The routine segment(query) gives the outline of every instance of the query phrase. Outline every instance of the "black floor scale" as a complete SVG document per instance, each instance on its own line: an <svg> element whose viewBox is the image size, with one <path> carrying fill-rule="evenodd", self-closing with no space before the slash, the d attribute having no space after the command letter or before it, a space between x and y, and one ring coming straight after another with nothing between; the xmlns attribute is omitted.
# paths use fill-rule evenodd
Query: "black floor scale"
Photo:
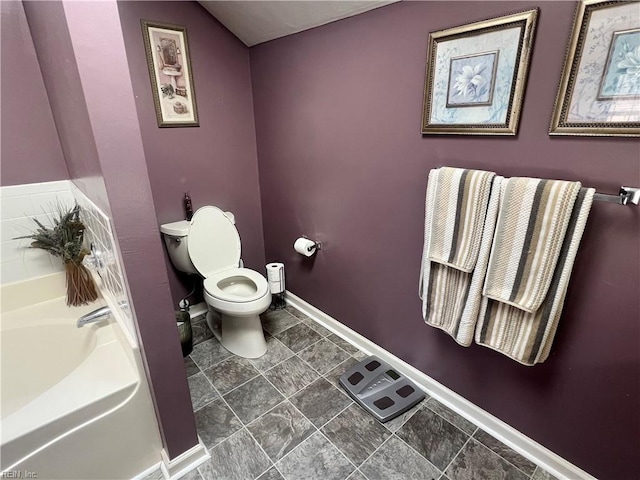
<svg viewBox="0 0 640 480"><path fill-rule="evenodd" d="M347 370L339 379L340 384L354 400L381 422L387 422L407 411L425 398L425 394L407 378L396 371L389 365L377 357L370 356Z"/></svg>

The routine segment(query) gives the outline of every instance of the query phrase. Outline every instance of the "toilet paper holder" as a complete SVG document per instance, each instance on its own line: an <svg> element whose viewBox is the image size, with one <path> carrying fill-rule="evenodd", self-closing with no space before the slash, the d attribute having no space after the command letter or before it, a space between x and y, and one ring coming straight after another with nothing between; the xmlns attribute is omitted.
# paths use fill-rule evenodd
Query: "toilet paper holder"
<svg viewBox="0 0 640 480"><path fill-rule="evenodd" d="M311 239L307 236L303 234L302 237L308 240L311 240L314 244L313 246L309 246L307 249L310 253L314 248L317 250L321 250L322 242L321 242Z"/></svg>

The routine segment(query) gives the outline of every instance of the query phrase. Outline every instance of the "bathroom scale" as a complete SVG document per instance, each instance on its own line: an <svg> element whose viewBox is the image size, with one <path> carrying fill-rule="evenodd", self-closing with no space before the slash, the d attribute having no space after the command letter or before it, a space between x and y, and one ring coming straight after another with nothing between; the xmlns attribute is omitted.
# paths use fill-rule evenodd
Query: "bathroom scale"
<svg viewBox="0 0 640 480"><path fill-rule="evenodd" d="M376 356L370 356L347 370L339 379L340 384L356 402L381 422L386 422L406 412L425 398L425 394L412 382Z"/></svg>

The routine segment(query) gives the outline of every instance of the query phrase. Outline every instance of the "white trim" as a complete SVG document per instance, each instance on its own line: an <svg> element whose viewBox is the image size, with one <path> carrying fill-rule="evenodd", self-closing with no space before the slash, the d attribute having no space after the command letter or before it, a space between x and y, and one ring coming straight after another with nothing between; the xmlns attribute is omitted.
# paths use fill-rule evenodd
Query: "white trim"
<svg viewBox="0 0 640 480"><path fill-rule="evenodd" d="M162 462L159 462L146 469L140 473L135 476L134 476L132 480L142 480L146 478L149 475L157 471L158 470L160 470Z"/></svg>
<svg viewBox="0 0 640 480"><path fill-rule="evenodd" d="M500 441L553 475L560 479L568 479L597 480L593 476L526 436L514 428L482 409L414 367L408 364L365 337L352 330L317 308L287 290L286 295L287 302L315 321L369 355L376 355L413 381L431 396L475 424Z"/></svg>
<svg viewBox="0 0 640 480"><path fill-rule="evenodd" d="M192 319L199 316L204 314L207 313L208 309L206 302L201 302L199 303L194 305L190 305L189 310L190 318Z"/></svg>
<svg viewBox="0 0 640 480"><path fill-rule="evenodd" d="M199 443L190 449L173 459L169 459L164 447L161 453L162 463L161 461L160 468L166 480L173 480L182 477L210 459L211 457L199 436L198 439Z"/></svg>

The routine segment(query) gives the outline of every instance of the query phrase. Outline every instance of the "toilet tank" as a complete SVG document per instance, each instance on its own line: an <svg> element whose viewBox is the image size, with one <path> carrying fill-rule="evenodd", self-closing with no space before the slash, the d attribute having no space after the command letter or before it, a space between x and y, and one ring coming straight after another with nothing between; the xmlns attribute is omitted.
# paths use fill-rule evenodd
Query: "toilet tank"
<svg viewBox="0 0 640 480"><path fill-rule="evenodd" d="M161 225L160 230L163 235L166 247L173 265L180 271L185 273L198 274L198 273L190 259L188 251L188 236L190 228L190 222L186 220L179 221Z"/></svg>

